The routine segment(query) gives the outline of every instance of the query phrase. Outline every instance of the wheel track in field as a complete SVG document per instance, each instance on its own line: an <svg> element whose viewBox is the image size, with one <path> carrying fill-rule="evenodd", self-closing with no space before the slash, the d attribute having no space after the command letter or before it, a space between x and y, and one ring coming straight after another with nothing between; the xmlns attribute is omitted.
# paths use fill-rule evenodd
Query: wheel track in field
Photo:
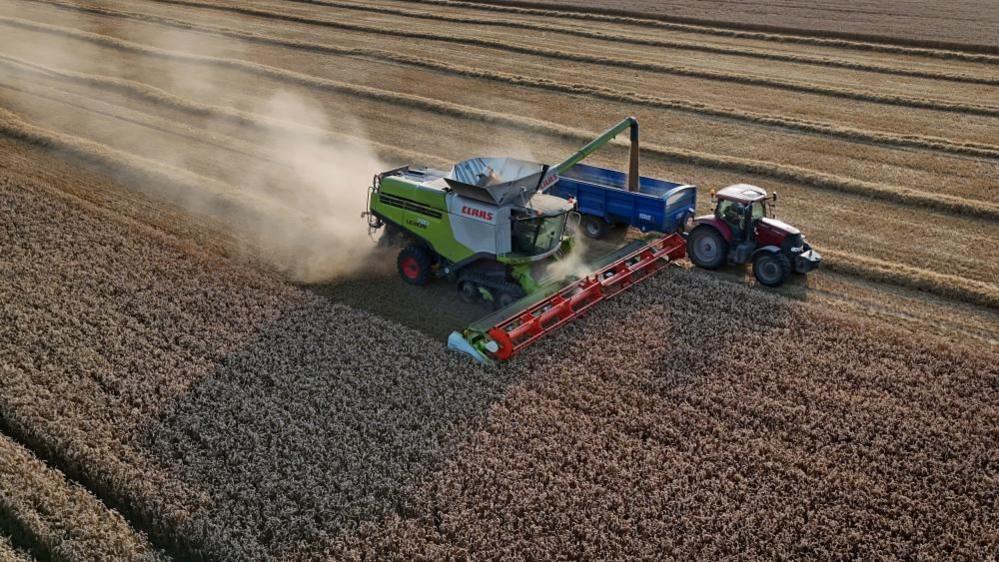
<svg viewBox="0 0 999 562"><path fill-rule="evenodd" d="M204 193L208 187L207 196L212 203L243 208L250 215L262 212L260 202L253 197L248 197L223 182L202 176L168 165L107 147L99 143L52 131L29 123L13 112L0 108L0 134L37 146L61 152L83 161L109 169L124 172L137 179L163 182L180 187L187 192ZM825 267L849 276L919 290L950 299L968 303L994 310L999 309L999 289L989 283L943 274L906 265L824 248ZM274 203L262 202L269 208L273 208ZM255 119L250 114L242 118ZM211 106L201 106L201 111Z"/></svg>
<svg viewBox="0 0 999 562"><path fill-rule="evenodd" d="M242 112L224 107L206 105L173 95L156 88L139 83L120 79L113 79L66 71L58 71L39 65L0 55L0 65L17 70L28 69L50 78L63 78L78 83L82 83L109 91L133 96L137 99L165 105L171 108L185 111L195 117L207 117L263 130L274 129L317 137L327 136L332 141L351 141L357 143L373 144L358 137L327 133L320 129L301 124L281 121L268 117ZM375 143L376 152L399 163L418 162L446 169L450 166L450 161L439 157L400 149L386 145ZM221 143L215 138L199 138L203 142L213 143L227 150L231 150L230 143ZM226 135L211 135L227 141Z"/></svg>
<svg viewBox="0 0 999 562"><path fill-rule="evenodd" d="M157 132L225 150L230 153L256 160L265 161L272 165L286 168L288 164L280 162L258 145L219 133L190 125L185 122L169 121L127 108L116 107L99 99L59 90L39 84L25 85L20 83L16 85L6 84L0 78L0 90L11 90L63 105L67 107L90 112L102 118L117 120ZM16 73L22 73L28 68L12 62L15 60L0 54L0 65L11 69ZM55 75L47 74L50 78Z"/></svg>
<svg viewBox="0 0 999 562"><path fill-rule="evenodd" d="M919 45L919 40L912 40L910 45L891 44L892 38L884 38L887 42L873 42L868 39L848 39L823 36L813 30L799 30L801 35L785 31L776 32L733 29L731 23L717 22L683 23L667 20L667 16L660 16L655 19L617 13L600 13L598 9L587 11L569 11L556 7L544 8L520 6L500 1L493 3L478 1L440 0L400 0L406 2L505 13L616 23L727 37L785 43L801 44L868 51L980 62L999 65L999 55L961 51L954 47L967 47L961 45L941 46L938 42L926 41ZM994 53L998 47L990 46L990 51Z"/></svg>
<svg viewBox="0 0 999 562"><path fill-rule="evenodd" d="M284 82L322 91L337 93L487 123L499 124L521 130L545 134L582 143L591 141L596 133L536 119L489 111L445 101L327 79L242 60L205 56L165 50L94 33L14 18L0 17L0 25L9 25L86 40L123 51L169 59L236 69ZM801 167L745 158L719 155L647 143L643 145L645 153L667 160L731 171L754 174L823 189L873 197L882 200L993 220L999 219L999 206L993 203L842 177Z"/></svg>
<svg viewBox="0 0 999 562"><path fill-rule="evenodd" d="M282 205L279 201L266 200L241 191L223 182L168 164L119 150L94 141L54 131L32 124L10 110L0 107L0 132L10 137L44 148L63 152L86 163L106 169L127 171L133 175L133 179L146 181L148 185L166 184L180 187L184 194L198 194L210 208L223 209L241 208L249 217L266 216L266 208L282 208L289 213L298 213Z"/></svg>
<svg viewBox="0 0 999 562"><path fill-rule="evenodd" d="M858 141L894 147L914 148L949 154L982 158L999 159L999 146L972 142L962 142L944 138L917 134L903 135L855 128L817 121L812 121L710 105L681 99L666 98L634 92L622 92L609 88L578 83L568 83L545 78L538 78L461 66L426 58L410 56L377 49L343 47L285 39L218 26L191 23L183 20L161 16L101 8L80 8L66 7L102 15L160 24L201 33L236 38L241 40L321 53L386 61L432 70L448 74L492 81L576 95L582 95L619 103L627 103L700 115L723 118L746 123L815 134L853 142Z"/></svg>
<svg viewBox="0 0 999 562"><path fill-rule="evenodd" d="M457 16L379 6L356 4L334 0L288 0L299 3L342 9L469 25L497 26L543 32L552 32L581 37L630 44L744 57L794 63L895 75L974 84L999 85L999 77L988 77L965 73L952 73L904 68L828 57L790 54L729 46L705 44L687 41L634 37L583 29L555 26L524 21Z"/></svg>
<svg viewBox="0 0 999 562"><path fill-rule="evenodd" d="M437 165L444 165L446 161L437 156L393 146L352 135L329 131L318 127L225 107L201 103L175 95L150 85L116 77L102 76L53 68L15 57L0 55L0 65L18 71L35 73L42 76L92 86L106 90L125 94L141 100L183 111L195 117L209 117L265 131L277 129L287 133L298 134L333 142L365 143L381 156L394 161L429 161ZM231 139L222 134L214 133L210 136L199 135L197 140L219 146L228 150L233 150ZM249 151L237 151L247 155ZM252 154L256 157L263 157L258 154Z"/></svg>
<svg viewBox="0 0 999 562"><path fill-rule="evenodd" d="M207 562L208 558L204 553L204 545L198 544L189 536L177 536L173 528L177 521L177 513L156 513L154 507L138 505L134 502L135 487L126 482L131 478L138 482L149 476L145 471L140 475L135 467L115 456L101 456L107 449L96 452L75 447L72 443L46 432L40 424L38 416L26 415L0 399L0 434L5 435L40 459L61 472L65 478L88 491L102 503L120 514L132 529L144 533L149 542L162 553L176 560ZM89 162L100 162L108 157L109 152L96 143L46 130L29 124L10 111L0 107L0 134L43 148L59 150ZM122 221L148 232L161 233L155 227L139 222L97 205L51 185L40 185L54 197L61 197L92 212L100 214L110 221ZM119 165L126 161L107 160L108 167L117 171L124 171ZM88 155L87 151L97 147L97 151ZM139 175L146 175L148 170L141 170Z"/></svg>
<svg viewBox="0 0 999 562"><path fill-rule="evenodd" d="M952 102L930 98L883 94L865 90L854 90L821 85L812 83L697 69L689 67L582 54L536 46L524 46L500 40L450 36L446 34L383 28L330 20L318 20L252 8L211 5L185 0L151 0L156 2L188 7L198 7L297 23L303 23L351 31L415 39L438 41L496 49L521 54L545 57L558 61L568 61L601 65L723 82L777 89L881 104L966 114L999 117L999 106L991 106ZM101 13L101 8L88 8L61 2L57 0L26 0L62 8L97 13Z"/></svg>
<svg viewBox="0 0 999 562"><path fill-rule="evenodd" d="M0 497L0 529L11 531L16 543L40 560L65 560L82 553L105 559L109 556L127 556L148 562L168 562L172 558L161 552L156 552L136 524L108 505L95 493L81 482L58 469L58 459L44 456L44 451L33 449L11 431L0 406L0 470L3 474L4 486L14 485L17 492L13 498ZM4 559L0 548L0 559Z"/></svg>
<svg viewBox="0 0 999 562"><path fill-rule="evenodd" d="M993 284L957 276L940 273L895 262L887 261L838 250L823 250L824 259L823 266L845 275L861 277L868 280L917 289L944 297L974 304L994 310L999 310L999 287Z"/></svg>

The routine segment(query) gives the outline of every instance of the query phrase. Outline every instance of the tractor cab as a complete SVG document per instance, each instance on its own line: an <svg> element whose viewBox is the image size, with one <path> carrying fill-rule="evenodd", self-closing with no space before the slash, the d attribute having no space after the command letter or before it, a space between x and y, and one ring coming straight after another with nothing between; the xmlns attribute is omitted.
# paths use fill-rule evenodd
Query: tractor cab
<svg viewBox="0 0 999 562"><path fill-rule="evenodd" d="M798 229L773 217L773 209L777 200L777 194L768 195L764 189L746 184L738 184L726 187L711 195L717 204L713 214L698 217L694 220L695 226L688 237L688 255L696 265L709 269L716 269L727 263L742 264L752 261L754 273L760 283L770 286L777 286L783 283L791 273L806 273L818 266L821 256L808 245Z"/></svg>
<svg viewBox="0 0 999 562"><path fill-rule="evenodd" d="M714 195L717 202L714 215L723 221L729 226L733 238L737 240L752 240L756 222L768 216L768 210L767 205L769 198L764 190L755 186L744 184L725 187ZM776 193L772 198L776 202Z"/></svg>

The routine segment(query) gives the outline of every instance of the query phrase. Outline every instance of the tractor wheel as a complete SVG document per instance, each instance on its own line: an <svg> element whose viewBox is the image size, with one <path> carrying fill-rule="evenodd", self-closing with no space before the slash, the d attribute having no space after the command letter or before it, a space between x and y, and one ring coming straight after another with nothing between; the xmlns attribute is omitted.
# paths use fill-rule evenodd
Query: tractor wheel
<svg viewBox="0 0 999 562"><path fill-rule="evenodd" d="M782 253L765 251L760 253L754 258L753 265L753 272L755 277L761 284L771 287L777 287L783 284L789 276L791 272L791 265L789 259Z"/></svg>
<svg viewBox="0 0 999 562"><path fill-rule="evenodd" d="M469 304L473 304L477 302L481 299L481 295L479 287L474 281L460 281L458 285L459 294L462 301Z"/></svg>
<svg viewBox="0 0 999 562"><path fill-rule="evenodd" d="M603 218L591 215L583 215L581 222L581 226L583 231L589 238L600 239L604 238L611 226Z"/></svg>
<svg viewBox="0 0 999 562"><path fill-rule="evenodd" d="M717 269L727 262L728 245L721 233L713 227L705 225L700 225L691 232L687 240L687 253L693 263L699 267L711 270Z"/></svg>
<svg viewBox="0 0 999 562"><path fill-rule="evenodd" d="M397 260L398 270L404 281L413 285L422 286L427 284L431 278L432 257L429 251L421 245L411 244L403 249L399 254Z"/></svg>

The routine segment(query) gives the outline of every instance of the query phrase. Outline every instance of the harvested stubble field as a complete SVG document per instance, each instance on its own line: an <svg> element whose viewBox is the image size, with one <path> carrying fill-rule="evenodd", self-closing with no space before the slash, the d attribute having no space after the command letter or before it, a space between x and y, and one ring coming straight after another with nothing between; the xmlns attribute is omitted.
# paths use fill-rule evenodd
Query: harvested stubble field
<svg viewBox="0 0 999 562"><path fill-rule="evenodd" d="M134 0L96 3L71 0L0 0L0 347L0 557L51 559L664 558L836 558L987 559L999 551L999 403L999 261L992 250L999 239L999 56L979 47L993 40L899 13L890 34L866 11L839 12L856 36L838 38L795 3L765 21L796 32L728 25L720 13L625 14L553 12L547 4L393 0ZM782 192L781 215L802 228L827 259L824 270L778 291L761 291L736 271L714 275L678 266L538 345L502 368L481 368L443 349L442 336L482 312L456 304L452 287L403 288L357 218L371 174L404 162L442 165L478 153L512 154L553 162L626 113L643 122L645 174L715 187L746 180ZM620 166L625 152L618 146L596 161ZM973 3L965 2L944 13L958 23Z"/></svg>

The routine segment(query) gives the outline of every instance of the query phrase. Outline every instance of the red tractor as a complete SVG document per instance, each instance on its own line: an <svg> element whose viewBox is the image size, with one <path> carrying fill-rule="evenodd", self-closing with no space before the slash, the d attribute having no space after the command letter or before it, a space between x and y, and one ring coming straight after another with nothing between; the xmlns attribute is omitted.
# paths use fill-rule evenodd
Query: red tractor
<svg viewBox="0 0 999 562"><path fill-rule="evenodd" d="M770 198L762 188L746 184L738 184L724 188L712 196L717 202L714 214L697 217L687 240L687 255L696 266L714 270L726 264L744 264L752 260L754 277L763 285L775 287L785 282L792 272L804 274L818 266L822 257L808 245L798 229L773 217L773 208L778 200L775 192Z"/></svg>

